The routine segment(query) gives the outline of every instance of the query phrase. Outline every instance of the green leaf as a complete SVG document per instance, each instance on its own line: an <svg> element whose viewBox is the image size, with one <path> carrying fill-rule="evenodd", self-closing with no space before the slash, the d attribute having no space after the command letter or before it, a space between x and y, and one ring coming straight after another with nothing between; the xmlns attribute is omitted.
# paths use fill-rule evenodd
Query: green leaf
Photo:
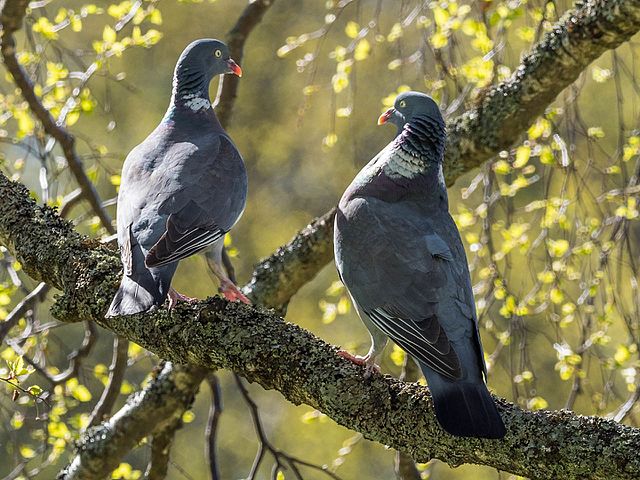
<svg viewBox="0 0 640 480"><path fill-rule="evenodd" d="M110 26L106 25L103 30L102 38L104 42L109 43L111 43L110 44L115 42L117 38L117 34L114 29Z"/></svg>
<svg viewBox="0 0 640 480"><path fill-rule="evenodd" d="M26 445L21 445L19 449L20 453L21 456L26 459L30 459L34 457L35 457L36 453L30 446Z"/></svg>
<svg viewBox="0 0 640 480"><path fill-rule="evenodd" d="M600 139L605 137L605 133L601 127L589 127L587 133L589 138Z"/></svg>
<svg viewBox="0 0 640 480"><path fill-rule="evenodd" d="M182 421L187 424L193 422L193 421L195 418L195 414L192 410L189 410L185 411L182 417Z"/></svg>
<svg viewBox="0 0 640 480"><path fill-rule="evenodd" d="M162 16L160 10L156 9L152 10L149 16L149 22L155 25L161 25L163 22Z"/></svg>
<svg viewBox="0 0 640 480"><path fill-rule="evenodd" d="M516 151L516 156L513 165L514 168L521 168L525 166L528 162L531 154L531 147L524 145L518 147Z"/></svg>
<svg viewBox="0 0 640 480"><path fill-rule="evenodd" d="M566 253L569 248L569 242L564 239L555 240L551 239L547 239L547 245L549 253L552 257L557 257L555 258L562 257Z"/></svg>
<svg viewBox="0 0 640 480"><path fill-rule="evenodd" d="M50 22L48 18L44 17L40 17L33 26L32 29L34 32L39 33L45 38L50 40L54 40L58 38L58 34L57 33L54 25Z"/></svg>
<svg viewBox="0 0 640 480"><path fill-rule="evenodd" d="M506 175L511 172L512 169L510 164L507 161L503 160L497 160L493 165L493 169L496 174L502 175Z"/></svg>
<svg viewBox="0 0 640 480"><path fill-rule="evenodd" d="M354 58L357 62L365 59L368 57L371 50L371 45L367 39L361 39L357 44L354 53Z"/></svg>
<svg viewBox="0 0 640 480"><path fill-rule="evenodd" d="M43 390L40 386L36 385L32 385L26 390L32 395L38 397L42 394Z"/></svg>
<svg viewBox="0 0 640 480"><path fill-rule="evenodd" d="M345 32L348 37L354 39L358 36L360 29L359 25L355 22L353 21L349 21L346 26L345 28Z"/></svg>
<svg viewBox="0 0 640 480"><path fill-rule="evenodd" d="M72 378L66 382L66 388L75 399L81 402L87 402L91 400L92 396L89 390L84 385L80 384L77 378Z"/></svg>
<svg viewBox="0 0 640 480"><path fill-rule="evenodd" d="M622 344L618 346L614 355L614 359L618 365L621 365L627 361L631 356L631 354L627 346Z"/></svg>
<svg viewBox="0 0 640 480"><path fill-rule="evenodd" d="M527 408L531 410L537 410L544 409L548 408L548 403L544 398L540 396L538 396L531 398L527 403Z"/></svg>

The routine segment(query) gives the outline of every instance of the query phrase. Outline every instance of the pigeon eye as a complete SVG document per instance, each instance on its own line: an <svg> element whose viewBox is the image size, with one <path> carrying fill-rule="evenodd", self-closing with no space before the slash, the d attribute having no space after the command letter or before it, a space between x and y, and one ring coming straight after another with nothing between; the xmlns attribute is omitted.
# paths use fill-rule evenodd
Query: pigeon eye
<svg viewBox="0 0 640 480"><path fill-rule="evenodd" d="M399 105L402 109L403 108L406 106L406 103L403 99L402 101L400 101Z"/></svg>
<svg viewBox="0 0 640 480"><path fill-rule="evenodd" d="M215 57L220 58L222 54L221 50L218 49L217 51L216 49L214 53Z"/></svg>

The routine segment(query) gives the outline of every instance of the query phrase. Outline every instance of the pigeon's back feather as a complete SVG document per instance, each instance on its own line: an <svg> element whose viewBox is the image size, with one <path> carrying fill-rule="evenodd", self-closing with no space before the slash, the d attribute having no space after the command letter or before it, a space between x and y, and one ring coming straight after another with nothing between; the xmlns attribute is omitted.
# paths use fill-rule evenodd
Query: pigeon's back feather
<svg viewBox="0 0 640 480"><path fill-rule="evenodd" d="M401 204L387 203L371 196L342 202L336 217L336 258L341 277L362 311L366 312L372 322L412 356L448 378L459 378L461 374L458 358L451 346L451 340L467 335L474 321L466 317L457 302L465 303L465 291L456 285L456 279L461 279L461 270L453 260L453 254L428 220L416 210L417 206L408 207ZM441 317L446 309L453 316L444 323Z"/></svg>
<svg viewBox="0 0 640 480"><path fill-rule="evenodd" d="M189 151L189 161L175 165L173 169L178 180L175 185L169 184L168 195L161 197L158 213L167 219L164 233L149 250L146 259L147 267L156 267L185 258L203 249L222 238L231 228L239 218L246 202L246 174L242 160L236 148L224 134L211 138L212 143L207 148Z"/></svg>
<svg viewBox="0 0 640 480"><path fill-rule="evenodd" d="M211 110L212 121L187 128L180 127L178 121L163 121L149 137L131 152L125 161L118 201L118 231L124 269L133 282L143 286L148 295L127 287L129 280L125 279L108 315L130 314L148 310L152 306L161 304L165 298L178 261L220 241L239 218L246 204L247 184L246 170L240 154L219 124Z"/></svg>

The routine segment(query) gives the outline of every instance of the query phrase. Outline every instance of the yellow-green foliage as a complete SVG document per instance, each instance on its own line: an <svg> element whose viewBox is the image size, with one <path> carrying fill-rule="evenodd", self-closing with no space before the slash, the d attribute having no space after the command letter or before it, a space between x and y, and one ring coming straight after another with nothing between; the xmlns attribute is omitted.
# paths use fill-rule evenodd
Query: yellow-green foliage
<svg viewBox="0 0 640 480"><path fill-rule="evenodd" d="M449 191L451 210L467 247L492 390L527 409L570 407L583 414L615 414L638 386L640 318L638 284L638 172L640 141L635 43L602 56L523 133L517 144L459 180ZM285 242L311 219L332 207L354 174L393 137L393 130L376 126L376 117L402 92L413 88L431 94L452 117L480 103L488 88L515 73L521 57L551 27L570 2L461 2L381 2L376 1L277 1L248 41L242 66L244 72L229 132L243 154L249 170L250 194L246 212L226 243L243 284L255 262ZM34 80L34 90L56 121L74 133L89 176L105 201L116 196L124 156L156 126L168 105L173 65L184 46L197 37L224 37L245 5L237 0L160 2L128 0L120 3L34 2L18 42L18 59ZM103 331L75 376L55 385L48 381L68 368L68 355L81 344L84 332L81 325L55 326L45 303L18 320L0 348L0 398L6 420L0 428L0 452L9 462L0 462L0 477L24 461L27 471L44 467L41 478L52 478L66 460L108 380L112 336ZM393 478L393 453L345 430L317 411L287 404L276 394L251 387L250 392L262 412L267 433L276 446L312 462L326 465L346 478ZM8 76L0 89L0 168L25 183L39 200L61 208L76 187L60 149L47 135ZM293 299L287 314L326 340L363 355L369 340L332 266ZM248 473L257 443L245 406L230 375L219 374L225 399L218 448L224 478L242 478ZM177 437L168 478L183 478L180 468L193 478L205 478L202 436L209 400L204 391L183 418L186 425ZM0 321L35 285L4 250L0 249ZM173 284L185 294L202 297L217 292L202 256L183 261ZM117 405L146 382L156 359L137 346L130 346L128 371ZM144 444L114 470L112 479L140 479L149 452ZM436 461L420 467L424 479L439 473L447 478L476 478L495 474L479 467L463 467L452 473ZM107 232L82 201L69 212L81 231L100 238ZM405 359L402 351L393 345L382 363L383 371L399 374ZM637 426L638 411L632 408L624 421ZM292 478L288 471L277 478Z"/></svg>

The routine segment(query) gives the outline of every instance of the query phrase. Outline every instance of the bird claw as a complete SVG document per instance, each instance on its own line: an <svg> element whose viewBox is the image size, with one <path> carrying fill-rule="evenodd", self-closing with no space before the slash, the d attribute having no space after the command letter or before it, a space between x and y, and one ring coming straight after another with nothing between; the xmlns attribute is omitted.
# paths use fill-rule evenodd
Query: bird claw
<svg viewBox="0 0 640 480"><path fill-rule="evenodd" d="M365 356L354 355L350 353L345 350L339 350L338 355L348 360L357 365L365 367L365 371L364 378L366 379L370 378L374 372L379 374L381 371L380 367L375 363L375 359L367 355Z"/></svg>
<svg viewBox="0 0 640 480"><path fill-rule="evenodd" d="M242 292L236 285L229 281L221 284L219 291L227 300L232 301L240 301L246 304L251 304L251 302Z"/></svg>
<svg viewBox="0 0 640 480"><path fill-rule="evenodd" d="M169 301L169 310L173 309L177 304L179 302L193 303L199 300L197 298L189 297L178 292L174 288L170 288L168 293Z"/></svg>

